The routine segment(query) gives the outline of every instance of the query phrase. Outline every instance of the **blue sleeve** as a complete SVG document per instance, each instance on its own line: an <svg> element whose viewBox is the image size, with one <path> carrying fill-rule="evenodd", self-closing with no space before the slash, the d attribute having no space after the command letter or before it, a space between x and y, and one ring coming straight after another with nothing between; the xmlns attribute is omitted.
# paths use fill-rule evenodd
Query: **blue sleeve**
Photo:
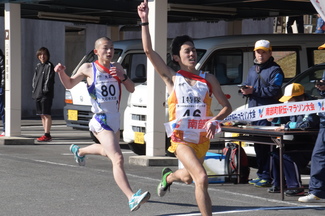
<svg viewBox="0 0 325 216"><path fill-rule="evenodd" d="M306 115L301 122L297 122L297 128L303 129L307 129L307 128L311 129L315 129L319 128L320 120L319 121L319 116L315 114L308 114L310 115Z"/></svg>
<svg viewBox="0 0 325 216"><path fill-rule="evenodd" d="M290 122L287 124L290 129L296 129L297 127L297 122Z"/></svg>
<svg viewBox="0 0 325 216"><path fill-rule="evenodd" d="M281 91L281 87L283 82L284 77L282 71L278 66L276 70L275 70L270 74L271 73L267 73L261 78L266 82L266 85L263 85L260 86L256 88L255 86L254 90L253 95L264 98L272 98L278 96ZM262 75L264 74L262 73L261 73ZM268 84L269 82L269 85L267 85Z"/></svg>

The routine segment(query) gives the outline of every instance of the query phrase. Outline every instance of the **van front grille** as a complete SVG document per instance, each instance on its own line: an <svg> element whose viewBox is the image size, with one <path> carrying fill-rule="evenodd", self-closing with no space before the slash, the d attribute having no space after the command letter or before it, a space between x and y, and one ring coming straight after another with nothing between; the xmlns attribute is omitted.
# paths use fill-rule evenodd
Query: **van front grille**
<svg viewBox="0 0 325 216"><path fill-rule="evenodd" d="M132 127L133 132L141 132L146 133L146 131L145 127L133 126Z"/></svg>
<svg viewBox="0 0 325 216"><path fill-rule="evenodd" d="M146 115L132 114L132 120L141 121L146 121Z"/></svg>

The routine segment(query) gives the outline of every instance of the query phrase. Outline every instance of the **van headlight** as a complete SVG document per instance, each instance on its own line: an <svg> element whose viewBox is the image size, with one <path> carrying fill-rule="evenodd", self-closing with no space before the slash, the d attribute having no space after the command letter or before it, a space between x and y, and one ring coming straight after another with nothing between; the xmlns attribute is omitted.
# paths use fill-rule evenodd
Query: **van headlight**
<svg viewBox="0 0 325 216"><path fill-rule="evenodd" d="M72 96L70 91L68 90L66 90L65 93L65 103L68 104L72 104L73 102Z"/></svg>
<svg viewBox="0 0 325 216"><path fill-rule="evenodd" d="M132 93L130 93L128 97L127 103L127 107L131 107L131 97Z"/></svg>

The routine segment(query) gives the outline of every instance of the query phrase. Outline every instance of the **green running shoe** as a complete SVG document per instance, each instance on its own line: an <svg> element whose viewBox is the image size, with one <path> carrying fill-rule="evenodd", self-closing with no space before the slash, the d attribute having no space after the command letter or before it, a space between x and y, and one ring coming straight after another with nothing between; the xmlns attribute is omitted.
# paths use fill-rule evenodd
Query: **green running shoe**
<svg viewBox="0 0 325 216"><path fill-rule="evenodd" d="M167 176L172 173L172 170L169 168L164 168L162 171L162 177L161 181L158 186L157 189L157 193L159 197L163 197L166 193L168 189L170 192L170 185L171 187L172 183L167 183Z"/></svg>

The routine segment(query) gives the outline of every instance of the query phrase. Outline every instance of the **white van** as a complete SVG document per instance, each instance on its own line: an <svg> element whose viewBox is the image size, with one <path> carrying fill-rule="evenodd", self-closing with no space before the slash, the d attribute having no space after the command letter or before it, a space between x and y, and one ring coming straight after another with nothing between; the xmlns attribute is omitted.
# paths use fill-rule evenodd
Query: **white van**
<svg viewBox="0 0 325 216"><path fill-rule="evenodd" d="M93 115L91 111L91 106L89 94L88 94L86 81L84 80L71 89L66 89L65 97L64 118L68 126L76 129L89 130L88 124ZM138 85L146 81L146 64L147 60L146 56L143 51L142 44L141 40L126 40L114 42L114 49L115 49L113 62L117 62L121 64L124 69L129 77L137 85ZM88 62L92 62L97 60L97 56L92 51L83 58L77 66L72 73L72 75L76 73L78 69L83 63ZM120 105L120 111L123 112L126 107L127 100L130 93L122 86L122 95ZM121 131L123 128L123 113L121 116Z"/></svg>
<svg viewBox="0 0 325 216"><path fill-rule="evenodd" d="M324 36L316 34L269 34L267 35L250 35L228 36L223 36L194 40L198 55L198 61L196 68L199 70L207 71L214 74L220 82L222 89L234 109L243 105L246 103L246 98L239 93L238 85L246 79L248 70L252 66L254 58L253 48L256 40L265 39L270 40L273 50L273 56L284 72L285 76L285 83L311 66L322 62L325 58L325 50L317 50L318 46L324 43ZM123 137L124 141L131 144L136 154L144 154L146 138L145 133L146 133L147 93L147 87L145 82L144 84L137 86L135 92L129 95L127 107L124 113L124 126ZM212 106L212 112L216 113L220 111L221 107L214 98ZM223 145L223 141L217 138L212 140L212 144L219 144Z"/></svg>

